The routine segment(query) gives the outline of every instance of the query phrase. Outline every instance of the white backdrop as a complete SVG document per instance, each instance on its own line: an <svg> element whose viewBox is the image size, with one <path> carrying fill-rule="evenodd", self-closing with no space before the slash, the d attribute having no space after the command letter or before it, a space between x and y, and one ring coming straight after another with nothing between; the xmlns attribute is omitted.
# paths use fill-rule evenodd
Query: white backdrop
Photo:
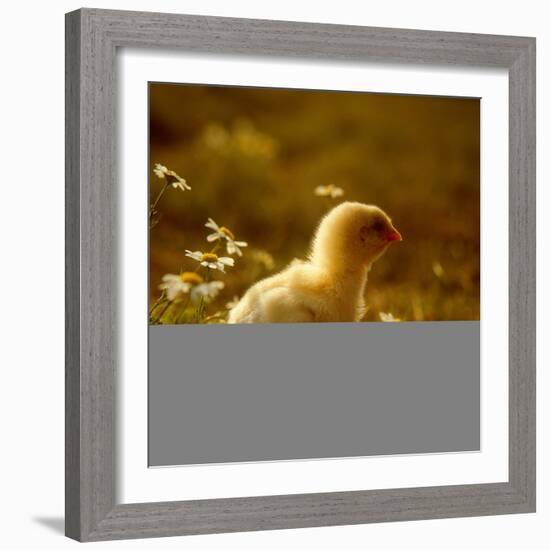
<svg viewBox="0 0 550 550"><path fill-rule="evenodd" d="M504 70L488 71L481 76L479 69L448 67L403 66L381 67L377 64L341 67L317 62L249 60L232 56L228 59L158 51L145 53L131 49L118 54L119 114L120 130L118 138L121 215L121 268L119 276L119 368L117 397L120 433L117 469L121 471L116 494L121 503L301 493L508 481L508 313L508 191L508 76ZM145 214L147 188L148 122L142 114L147 111L148 81L211 83L322 89L339 89L449 96L481 97L480 115L481 155L481 277L481 447L478 453L439 453L386 457L378 456L306 461L278 461L246 464L189 466L177 468L146 468L146 462L135 459L147 456L147 329L142 313L146 308L147 285L147 227Z"/></svg>
<svg viewBox="0 0 550 550"><path fill-rule="evenodd" d="M9 548L63 548L75 543L62 537L63 521L63 306L64 29L63 13L81 6L78 0L61 0L54 4L30 1L4 6L1 29L3 73L0 94L2 154L4 171L1 239L4 253L1 272L4 306L1 318L4 348L1 408L2 436L1 470L2 543ZM482 3L470 0L450 4L427 0L366 3L344 0L337 3L294 2L289 0L258 2L243 0L212 0L192 1L112 0L93 2L94 7L235 16L503 34L534 35L538 37L538 140L539 282L550 277L549 245L541 237L550 234L550 220L543 214L550 205L550 190L541 183L549 178L549 164L542 154L550 148L548 106L550 67L550 31L544 23L544 4L535 0L526 0L519 5L506 1ZM549 461L550 434L546 420L550 411L545 399L550 390L547 376L540 371L550 358L549 343L539 336L538 352L539 512L533 515L459 519L346 527L337 527L109 543L118 547L177 548L297 548L372 547L428 549L495 546L502 550L524 546L535 549L546 547L543 534L548 538L550 483L542 464ZM545 311L550 305L548 286L538 284L539 335L548 334L550 327Z"/></svg>

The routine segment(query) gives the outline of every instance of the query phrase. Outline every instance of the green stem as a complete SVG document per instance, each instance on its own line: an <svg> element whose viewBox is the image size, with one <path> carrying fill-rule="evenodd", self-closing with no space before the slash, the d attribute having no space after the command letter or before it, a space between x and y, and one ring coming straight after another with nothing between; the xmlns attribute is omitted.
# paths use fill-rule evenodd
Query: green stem
<svg viewBox="0 0 550 550"><path fill-rule="evenodd" d="M156 301L151 308L149 312L149 316L151 317L156 308L166 301L165 294L164 290L161 295Z"/></svg>
<svg viewBox="0 0 550 550"><path fill-rule="evenodd" d="M168 302L161 312L158 316L156 320L159 324L163 316L172 304L174 302L169 301Z"/></svg>
<svg viewBox="0 0 550 550"><path fill-rule="evenodd" d="M199 305L197 309L196 316L196 320L199 324L200 323L204 314L204 309L205 303L204 296L201 296ZM205 282L208 283L210 279L210 268L206 267L207 271L205 278Z"/></svg>
<svg viewBox="0 0 550 550"><path fill-rule="evenodd" d="M176 319L175 323L178 324L185 314L185 312L187 309L189 305L191 298L191 293L189 293L189 295L180 313Z"/></svg>
<svg viewBox="0 0 550 550"><path fill-rule="evenodd" d="M163 195L170 184L168 181L167 181L157 196L149 211L149 220L151 221L152 216L155 211L158 204Z"/></svg>

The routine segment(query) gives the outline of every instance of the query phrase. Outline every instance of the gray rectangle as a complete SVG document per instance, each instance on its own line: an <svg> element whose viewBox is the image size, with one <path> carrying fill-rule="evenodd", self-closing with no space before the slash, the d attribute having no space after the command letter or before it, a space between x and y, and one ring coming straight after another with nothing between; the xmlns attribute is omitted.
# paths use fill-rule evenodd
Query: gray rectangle
<svg viewBox="0 0 550 550"><path fill-rule="evenodd" d="M480 324L474 322L399 323L361 323L278 325L151 326L149 330L149 466L339 457L480 450Z"/></svg>

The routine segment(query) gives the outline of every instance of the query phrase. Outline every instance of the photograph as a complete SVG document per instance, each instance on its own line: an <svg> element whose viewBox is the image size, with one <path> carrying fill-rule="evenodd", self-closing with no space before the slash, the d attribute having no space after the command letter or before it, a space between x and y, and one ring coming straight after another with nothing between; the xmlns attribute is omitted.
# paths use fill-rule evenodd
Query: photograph
<svg viewBox="0 0 550 550"><path fill-rule="evenodd" d="M149 325L374 322L479 321L480 315L480 98L407 95L359 92L185 84L150 82L149 87Z"/></svg>

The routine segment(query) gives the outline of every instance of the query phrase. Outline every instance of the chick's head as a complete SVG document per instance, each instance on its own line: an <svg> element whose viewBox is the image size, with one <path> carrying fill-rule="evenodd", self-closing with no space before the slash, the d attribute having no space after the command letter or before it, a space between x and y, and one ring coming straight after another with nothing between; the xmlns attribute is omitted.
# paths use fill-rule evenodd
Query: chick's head
<svg viewBox="0 0 550 550"><path fill-rule="evenodd" d="M401 235L393 225L388 215L379 207L356 202L344 202L331 210L323 219L318 228L313 243L311 257L314 262L322 264L328 268L337 269L352 269L356 267L367 267L382 255L392 243L403 240Z"/></svg>

